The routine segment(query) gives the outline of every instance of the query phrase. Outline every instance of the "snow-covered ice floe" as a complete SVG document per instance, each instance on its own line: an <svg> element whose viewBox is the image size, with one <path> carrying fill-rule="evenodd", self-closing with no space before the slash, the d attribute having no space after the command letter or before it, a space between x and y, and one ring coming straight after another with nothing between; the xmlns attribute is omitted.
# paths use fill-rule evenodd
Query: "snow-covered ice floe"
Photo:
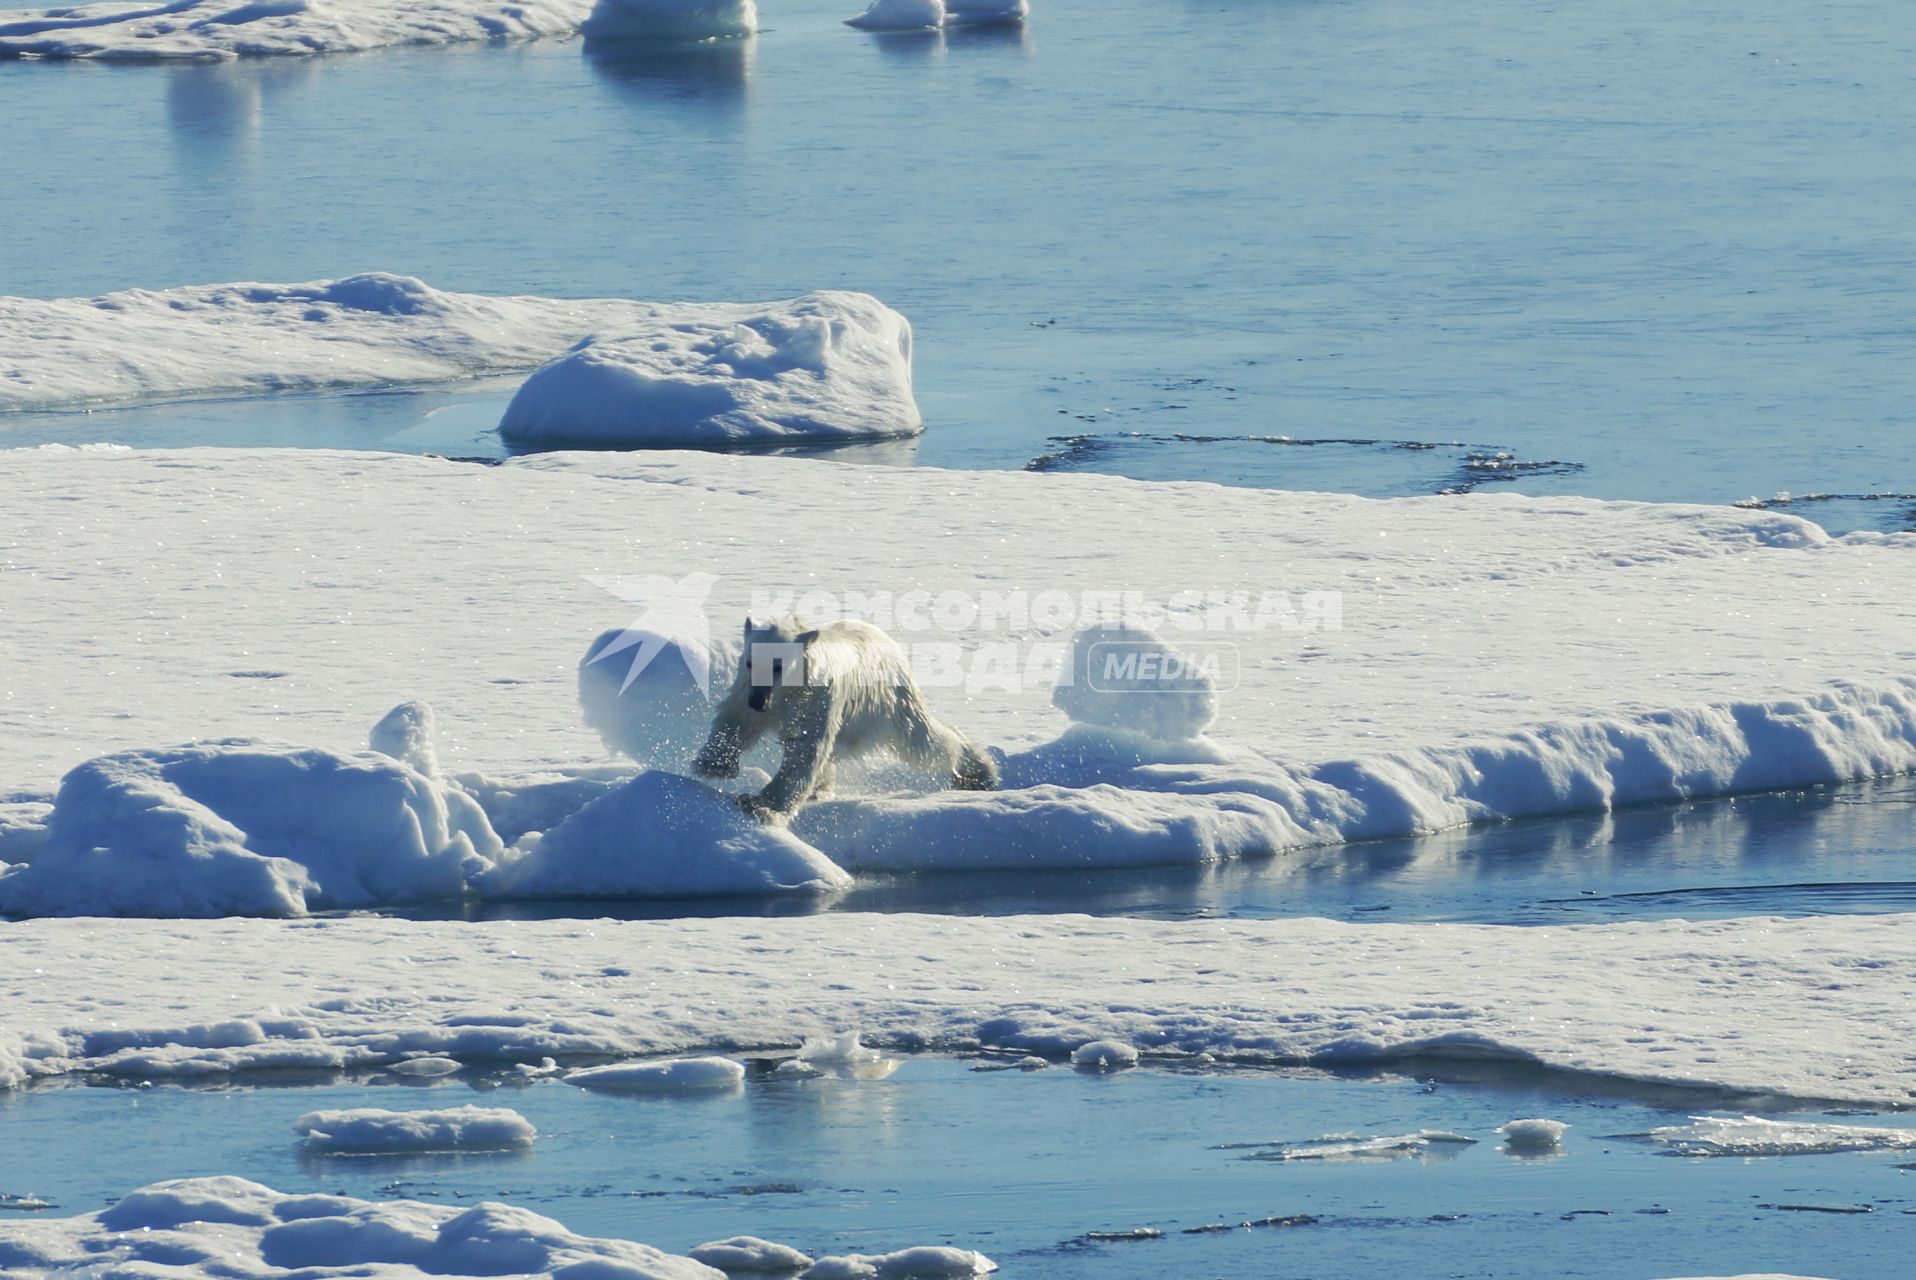
<svg viewBox="0 0 1916 1280"><path fill-rule="evenodd" d="M1797 1120L1777 1121L1754 1116L1720 1117L1698 1116L1685 1125L1661 1127L1650 1131L1648 1137L1679 1155L1704 1157L1715 1156L1748 1157L1806 1155L1849 1152L1916 1150L1916 1129L1849 1125Z"/></svg>
<svg viewBox="0 0 1916 1280"><path fill-rule="evenodd" d="M392 45L441 43L560 34L577 29L590 10L589 0L252 0L236 4L229 0L109 0L81 6L38 9L0 9L0 56L128 60L212 60L254 55L304 55L357 51Z"/></svg>
<svg viewBox="0 0 1916 1280"><path fill-rule="evenodd" d="M26 863L0 869L0 913L27 915L80 911L106 915L298 915L317 909L458 896L503 848L478 803L389 757L229 741L158 751L125 751L89 761L65 775L48 820L45 839Z"/></svg>
<svg viewBox="0 0 1916 1280"><path fill-rule="evenodd" d="M71 1218L8 1222L0 1228L0 1273L33 1275L66 1270L120 1274L212 1274L270 1278L378 1275L387 1280L515 1275L617 1277L621 1280L725 1280L724 1273L690 1258L624 1240L583 1237L528 1209L488 1201L466 1209L409 1201L372 1202L324 1194L289 1195L237 1177L208 1177L158 1183L133 1192L101 1212Z"/></svg>
<svg viewBox="0 0 1916 1280"><path fill-rule="evenodd" d="M658 304L618 299L573 300L453 293L409 277L374 273L300 284L227 284L49 300L0 296L0 411L111 404L154 398L437 382L538 368L507 414L513 434L526 441L566 438L604 443L738 446L913 434L922 427L911 389L909 323L868 295L827 291L780 302Z"/></svg>
<svg viewBox="0 0 1916 1280"><path fill-rule="evenodd" d="M1022 22L1030 13L1029 0L873 0L864 12L845 21L847 25L872 31L909 31L955 26L980 25Z"/></svg>
<svg viewBox="0 0 1916 1280"><path fill-rule="evenodd" d="M301 1115L292 1125L309 1151L345 1155L508 1150L532 1145L538 1136L535 1126L510 1108L490 1108L469 1105L442 1110L399 1111L371 1108L314 1111Z"/></svg>
<svg viewBox="0 0 1916 1280"><path fill-rule="evenodd" d="M993 1050L1063 1058L1090 1041L1121 1040L1161 1060L1204 1053L1234 1064L1377 1065L1434 1055L1528 1064L1619 1079L1880 1106L1916 1100L1915 1021L1902 977L1916 962L1916 920L1909 916L1681 921L1582 926L1349 925L1322 920L1169 922L1069 917L825 916L747 920L428 922L352 917L302 921L35 920L0 926L0 1038L0 1085L84 1072L120 1079L213 1077L261 1068L366 1069L430 1053L511 1074L514 1065L779 1050L822 1028L859 1027L867 1043L891 1052Z"/></svg>
<svg viewBox="0 0 1916 1280"><path fill-rule="evenodd" d="M63 1219L38 1219L0 1223L0 1271L10 1276L72 1271L86 1274L243 1276L258 1280L380 1276L381 1280L458 1280L506 1275L581 1280L724 1280L728 1275L761 1271L793 1275L800 1265L813 1280L905 1280L981 1276L997 1269L982 1253L945 1246L923 1246L884 1253L812 1260L788 1246L744 1236L698 1247L689 1258L630 1241L576 1235L554 1220L509 1203L483 1202L466 1209L412 1201L366 1201L335 1194L287 1194L235 1176L171 1180L136 1190L100 1212Z"/></svg>
<svg viewBox="0 0 1916 1280"><path fill-rule="evenodd" d="M0 636L60 698L1 701L0 910L17 914L287 914L432 897L651 896L834 891L860 872L1197 862L1507 819L1862 778L1916 768L1916 537L1828 534L1777 513L1509 496L1391 501L1076 477L868 468L723 455L542 455L487 469L426 458L300 451L65 449L10 452L0 477L11 559ZM659 599L694 603L676 627L729 636L760 594L785 587L798 567L827 600L896 599L929 589L1075 604L1126 590L1163 613L1152 630L1098 631L1072 655L1077 622L945 632L894 622L903 643L950 652L959 680L922 680L936 713L1000 755L1002 790L933 791L931 778L848 772L785 831L748 825L705 784L608 763L605 744L678 770L705 714L680 647L628 684L633 645L593 662L621 614L640 634ZM1113 639L1145 658L1200 646L1232 655L1230 678L1088 696L1054 692L1053 678ZM1316 625L1254 626L1256 592L1333 598ZM1022 680L966 676L1008 644ZM698 643L713 671L733 659L710 639ZM289 747L247 740L296 730Z"/></svg>
<svg viewBox="0 0 1916 1280"><path fill-rule="evenodd" d="M816 293L755 312L741 306L724 315L709 306L704 317L589 338L531 375L509 402L500 425L501 435L519 443L669 447L704 447L853 441L913 435L923 429L911 388L912 333L906 318L865 294Z"/></svg>

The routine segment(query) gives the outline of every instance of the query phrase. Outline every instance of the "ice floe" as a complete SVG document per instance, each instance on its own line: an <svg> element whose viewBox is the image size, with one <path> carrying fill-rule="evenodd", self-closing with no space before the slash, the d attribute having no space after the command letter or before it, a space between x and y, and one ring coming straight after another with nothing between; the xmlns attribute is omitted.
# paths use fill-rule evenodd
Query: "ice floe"
<svg viewBox="0 0 1916 1280"><path fill-rule="evenodd" d="M1304 1141L1263 1144L1244 1158L1282 1163L1317 1161L1329 1163L1362 1162L1427 1157L1436 1152L1449 1152L1475 1143L1475 1139L1449 1131L1423 1130L1414 1133L1395 1135L1332 1134Z"/></svg>
<svg viewBox="0 0 1916 1280"><path fill-rule="evenodd" d="M307 1150L332 1154L376 1154L505 1150L529 1146L537 1139L536 1127L510 1108L489 1108L469 1105L444 1110L400 1111L371 1108L314 1111L299 1116L292 1125Z"/></svg>
<svg viewBox="0 0 1916 1280"><path fill-rule="evenodd" d="M144 399L447 381L547 366L514 402L510 421L525 440L563 436L600 442L757 444L910 433L921 426L910 384L910 328L904 318L865 294L816 292L785 302L660 304L618 299L577 300L453 293L405 276L371 273L300 284L221 284L49 300L0 296L0 411L121 403Z"/></svg>
<svg viewBox="0 0 1916 1280"><path fill-rule="evenodd" d="M865 294L819 292L754 312L742 307L645 327L629 335L607 333L587 339L529 376L507 406L500 424L501 435L518 443L635 447L713 447L849 441L915 435L923 426L911 389L912 335L906 318Z"/></svg>
<svg viewBox="0 0 1916 1280"><path fill-rule="evenodd" d="M1345 925L1322 920L1169 922L1069 917L825 916L747 920L431 922L355 917L293 921L32 920L0 927L0 1023L0 1085L83 1071L120 1079L205 1077L266 1067L369 1068L431 1054L503 1071L520 1062L638 1060L718 1052L777 1052L824 1028L857 1027L881 1051L989 1049L1064 1058L1091 1040L1119 1040L1155 1055L1209 1053L1235 1063L1379 1064L1432 1055L1526 1064L1632 1080L1877 1105L1907 1105L1916 1095L1916 1070L1906 1048L1916 1034L1902 974L1916 964L1916 929L1910 916L1682 921L1592 926Z"/></svg>
<svg viewBox="0 0 1916 1280"><path fill-rule="evenodd" d="M978 1252L950 1247L923 1246L879 1255L850 1254L821 1258L804 1271L799 1280L945 1280L949 1278L981 1276L998 1271L996 1263Z"/></svg>
<svg viewBox="0 0 1916 1280"><path fill-rule="evenodd" d="M1755 1116L1721 1117L1698 1116L1685 1125L1660 1127L1649 1132L1650 1139L1684 1156L1727 1156L1740 1157L1781 1156L1916 1149L1916 1129L1849 1125L1807 1120L1773 1120Z"/></svg>
<svg viewBox="0 0 1916 1280"><path fill-rule="evenodd" d="M1497 1132L1504 1136L1506 1145L1510 1151L1521 1154L1538 1154L1554 1152L1560 1149L1562 1138L1571 1126L1565 1123L1544 1118L1530 1118L1511 1121L1499 1127Z"/></svg>
<svg viewBox="0 0 1916 1280"><path fill-rule="evenodd" d="M0 830L0 908L17 914L247 911L286 914L431 896L657 896L831 890L861 872L1195 862L1507 819L1852 779L1916 768L1916 604L1905 590L1916 539L1873 534L1834 540L1802 520L1763 512L1513 497L1384 501L1076 477L881 469L721 455L543 455L488 469L423 458L302 452L70 450L13 451L0 475L12 566L0 634L34 653L35 682L61 699L0 703L0 780L14 790ZM679 767L704 715L688 655L730 660L716 640L787 583L796 565L809 585L787 612L857 596L894 599L893 630L911 652L948 662L920 678L934 711L1001 756L1002 790L959 793L902 773L849 774L781 834L739 822L728 795L607 760L607 743L640 762ZM1221 638L1235 657L1231 680L1164 693L1133 691L1083 705L1053 690L1089 611L1042 603L1134 594L1159 642L1190 653ZM197 795L166 778L265 767L215 755L304 751L381 777L424 816L416 851L398 806L341 812L309 790L327 770L279 768L311 819L275 837L279 806L250 792ZM139 823L171 824L167 857L190 858L182 833L213 829L208 813L235 829L214 864L150 878L103 871ZM615 587L633 572L698 597L685 626L665 628ZM971 592L1040 603L1016 625L924 629L912 620L963 615ZM628 687L638 643L592 662L619 607L635 614L633 633L671 639ZM342 873L339 859L377 809L404 850ZM165 747L297 723L306 748ZM1253 593L1280 579L1288 593L1337 597L1339 608L1265 611ZM394 758L350 756L401 690L413 700L373 737ZM166 803L102 809L79 782L124 799L153 789ZM86 757L67 803L47 809L55 780ZM887 530L861 538L848 510ZM913 591L955 607L910 608ZM262 509L279 536L260 545Z"/></svg>
<svg viewBox="0 0 1916 1280"><path fill-rule="evenodd" d="M737 1236L696 1246L688 1252L696 1260L730 1273L786 1273L799 1271L813 1264L813 1258L789 1246L750 1236Z"/></svg>
<svg viewBox="0 0 1916 1280"><path fill-rule="evenodd" d="M696 1094L735 1091L742 1085L746 1068L740 1063L723 1057L708 1056L649 1062L616 1064L574 1071L565 1076L566 1082L588 1089L605 1092L645 1094Z"/></svg>
<svg viewBox="0 0 1916 1280"><path fill-rule="evenodd" d="M1030 13L1029 0L873 0L864 12L846 21L846 25L873 31L904 31L933 29L940 27L1022 22Z"/></svg>
<svg viewBox="0 0 1916 1280"><path fill-rule="evenodd" d="M213 60L255 55L303 55L358 51L391 45L443 43L559 34L576 29L589 10L588 0L245 0L158 0L144 5L131 0L108 0L75 7L0 10L0 56L118 60Z"/></svg>
<svg viewBox="0 0 1916 1280"><path fill-rule="evenodd" d="M379 1276L387 1280L496 1276L501 1274L618 1277L622 1280L723 1280L723 1273L700 1262L633 1242L579 1236L555 1221L523 1208L489 1201L464 1209L407 1201L372 1202L334 1195L289 1195L237 1177L206 1177L158 1183L131 1193L100 1213L8 1224L0 1236L0 1270L29 1274L73 1270L110 1270L117 1274L230 1274L270 1280L276 1277Z"/></svg>

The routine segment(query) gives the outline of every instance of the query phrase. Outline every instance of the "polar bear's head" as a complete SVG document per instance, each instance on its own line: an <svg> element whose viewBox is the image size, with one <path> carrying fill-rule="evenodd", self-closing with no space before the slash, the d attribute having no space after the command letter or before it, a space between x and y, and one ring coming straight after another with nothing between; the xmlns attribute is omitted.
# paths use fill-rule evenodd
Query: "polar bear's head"
<svg viewBox="0 0 1916 1280"><path fill-rule="evenodd" d="M742 649L736 680L749 689L747 700L752 712L766 712L776 690L804 683L803 660L806 632L796 619L756 620L748 616L745 620Z"/></svg>

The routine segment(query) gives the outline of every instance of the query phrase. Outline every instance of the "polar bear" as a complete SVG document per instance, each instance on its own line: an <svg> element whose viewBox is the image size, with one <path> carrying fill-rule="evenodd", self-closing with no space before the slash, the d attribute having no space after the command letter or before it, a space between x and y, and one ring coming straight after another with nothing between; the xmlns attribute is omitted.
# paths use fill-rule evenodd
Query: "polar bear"
<svg viewBox="0 0 1916 1280"><path fill-rule="evenodd" d="M716 710L709 737L695 760L695 771L706 777L735 777L742 757L771 729L776 727L783 751L779 769L762 791L741 801L748 812L765 821L784 821L803 804L831 791L834 761L888 749L904 762L949 776L951 787L985 791L997 787L996 764L968 739L932 716L911 674L905 652L882 628L851 619L808 630L791 620L759 624L748 617L736 679Z"/></svg>

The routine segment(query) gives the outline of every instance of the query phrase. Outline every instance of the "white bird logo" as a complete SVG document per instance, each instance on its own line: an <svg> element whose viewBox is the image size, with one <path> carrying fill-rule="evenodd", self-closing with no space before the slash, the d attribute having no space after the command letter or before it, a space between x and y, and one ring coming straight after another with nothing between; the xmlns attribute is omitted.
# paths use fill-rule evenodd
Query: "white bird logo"
<svg viewBox="0 0 1916 1280"><path fill-rule="evenodd" d="M620 693L624 693L652 660L669 645L678 645L695 683L701 690L707 690L710 672L710 626L706 602L719 577L704 573L693 573L677 579L656 575L626 576L587 576L588 581L624 601L642 606L641 616L587 659L596 663L628 649L634 650Z"/></svg>

